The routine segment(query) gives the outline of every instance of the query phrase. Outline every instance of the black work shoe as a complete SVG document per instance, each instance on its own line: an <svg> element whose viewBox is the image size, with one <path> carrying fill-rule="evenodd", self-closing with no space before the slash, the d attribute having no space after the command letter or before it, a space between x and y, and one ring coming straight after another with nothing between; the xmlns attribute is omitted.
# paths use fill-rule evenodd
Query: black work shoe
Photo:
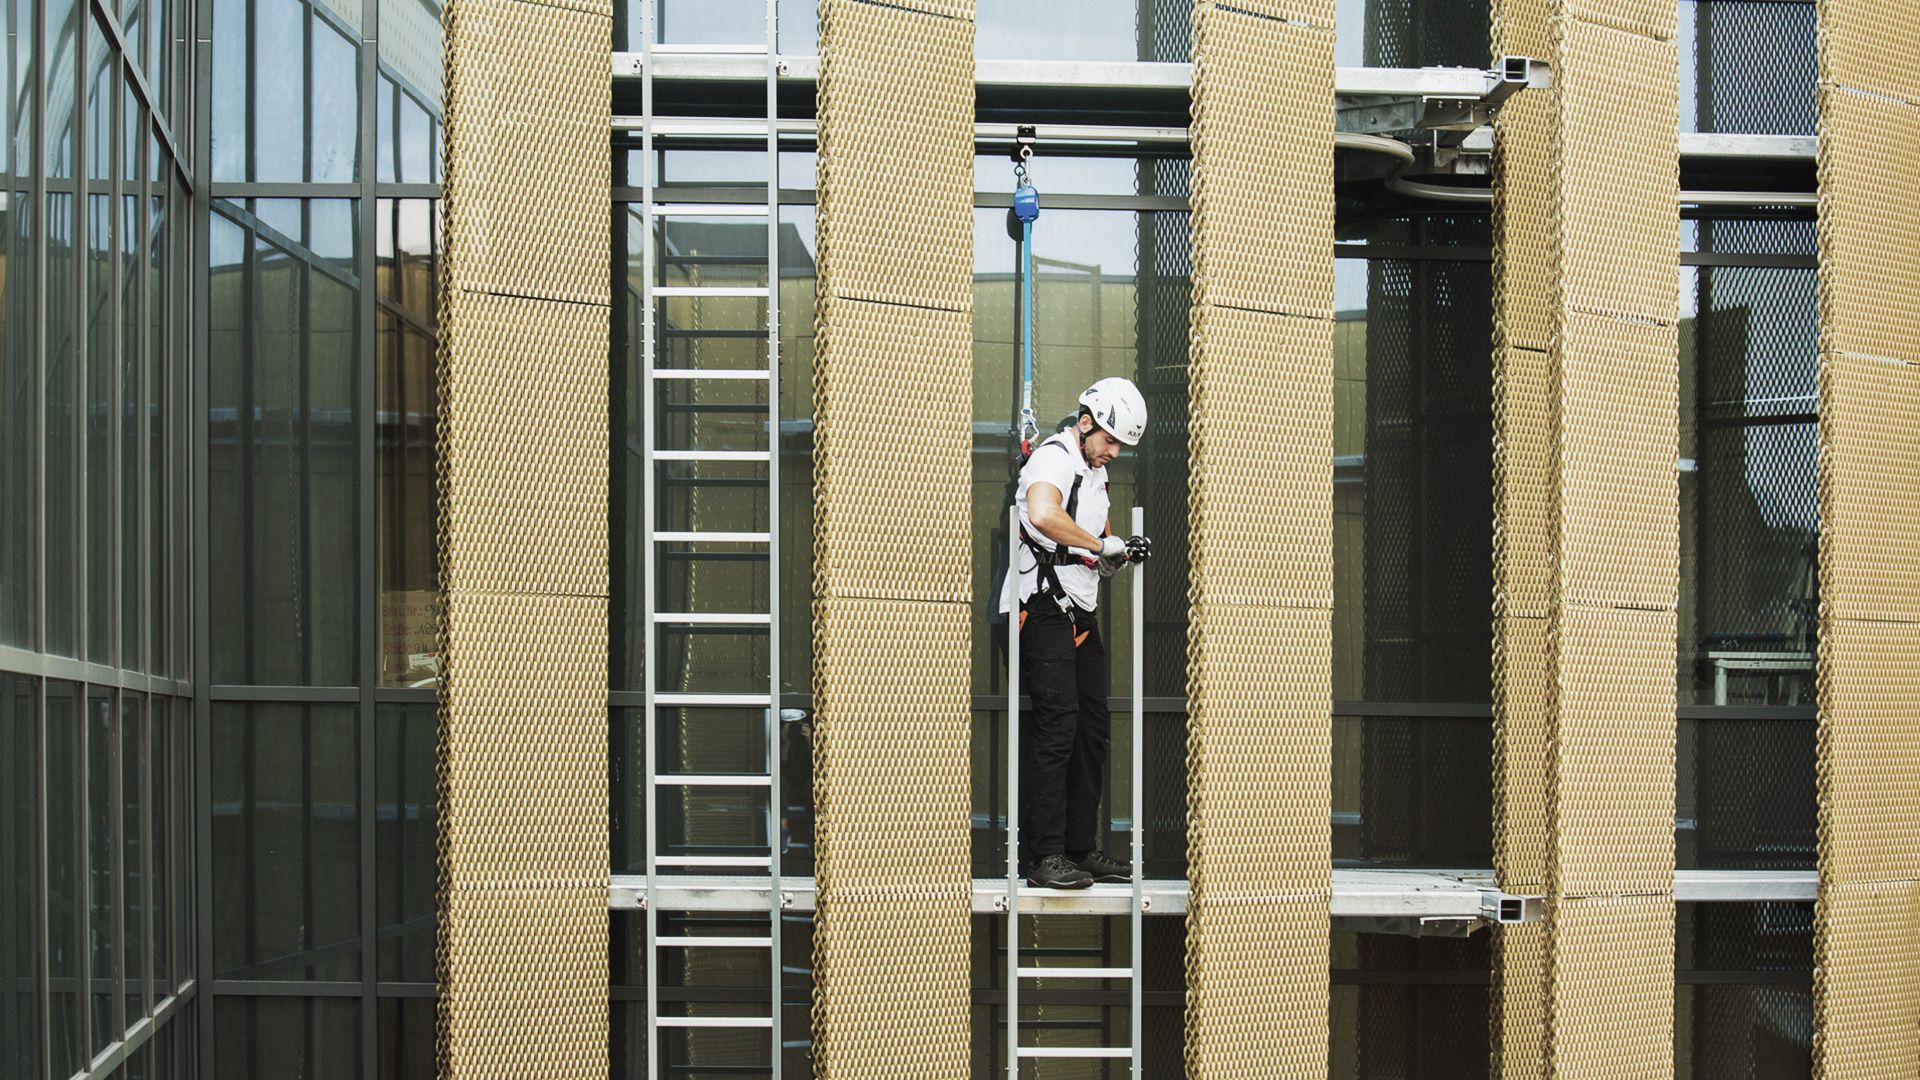
<svg viewBox="0 0 1920 1080"><path fill-rule="evenodd" d="M1096 849L1079 856L1068 856L1071 862L1098 883L1128 883L1132 881L1131 866L1115 859L1102 850Z"/></svg>
<svg viewBox="0 0 1920 1080"><path fill-rule="evenodd" d="M1081 889L1089 887L1093 882L1093 878L1061 853L1042 857L1037 864L1030 864L1025 871L1027 883L1033 886L1058 889Z"/></svg>

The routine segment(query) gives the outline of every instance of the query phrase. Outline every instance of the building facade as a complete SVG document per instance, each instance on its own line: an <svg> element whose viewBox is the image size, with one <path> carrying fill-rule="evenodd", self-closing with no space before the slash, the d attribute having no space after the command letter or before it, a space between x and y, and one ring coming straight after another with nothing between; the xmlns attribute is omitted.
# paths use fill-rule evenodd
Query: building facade
<svg viewBox="0 0 1920 1080"><path fill-rule="evenodd" d="M1916 291L1898 253L1920 230L1897 176L1920 90L1907 53L1920 13L1824 0L1082 2L335 0L12 0L7 11L0 528L0 1077L848 1076L1889 1077L1913 1072L1912 785L1898 767L1916 714L1910 653L1920 450L1908 429ZM1124 858L1138 836L1147 883L1066 900L1007 891L1008 629L993 611L1016 448L1022 265L1009 221L1016 128L1033 124L1035 409L1049 426L1096 377L1126 374L1148 395L1150 434L1112 468L1116 518L1139 506L1155 558L1103 597L1115 709L1107 846Z"/></svg>

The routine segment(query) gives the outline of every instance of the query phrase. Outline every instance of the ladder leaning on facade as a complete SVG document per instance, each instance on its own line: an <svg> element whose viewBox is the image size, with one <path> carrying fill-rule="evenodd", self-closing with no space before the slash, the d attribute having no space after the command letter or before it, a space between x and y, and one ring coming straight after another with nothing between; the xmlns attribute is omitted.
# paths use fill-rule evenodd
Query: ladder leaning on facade
<svg viewBox="0 0 1920 1080"><path fill-rule="evenodd" d="M644 383L634 397L646 411L643 446L645 837L645 952L649 1080L699 1063L668 1060L696 1044L720 1057L706 1064L728 1071L759 1055L743 1052L762 1040L768 1053L763 1073L779 1080L782 1054L782 840L779 781L779 635L774 632L774 607L780 594L778 546L779 500L778 138L776 0L765 0L765 45L660 45L657 2L645 3L641 32L643 245L642 346ZM654 56L663 53L764 57L766 69L766 202L761 204L677 204L659 201L654 116ZM757 711L764 717L764 759L758 772L734 772L660 771L659 713L674 709L684 730L706 718ZM713 958L746 949L764 953L768 975L769 1007L764 1015L662 1008L662 979L709 949ZM686 511L680 528L660 529L656 520L672 487L662 469L697 480L710 463L730 470L761 463L765 519L740 528L701 528L708 515ZM668 225L677 220L718 218L743 227L765 224L764 284L700 284L702 260L673 251ZM700 634L765 632L764 680L748 670L746 685L661 685L662 631L686 636L677 656L689 663ZM713 932L713 913L668 912L653 903L661 880L704 873L764 877L768 902L764 914L726 915L727 932ZM662 853L672 841L662 832L690 819L687 810L728 793L757 792L763 797L760 843L721 845L722 853L684 853L700 841L689 833L673 844L682 852ZM717 610L695 598L690 555L716 552L766 561L763 610ZM748 382L764 386L763 447L715 449L699 437L702 390L719 390L727 412L737 412L739 398L725 392ZM760 300L762 327L672 326L665 306L694 311L707 300L737 303ZM738 342L763 335L765 363L762 367L701 366L697 342L703 336ZM690 566L677 610L662 610L662 568L683 562ZM729 574L719 590L721 606L739 593L741 576ZM685 268L671 283L663 270L670 257ZM674 915L684 928L663 934L663 919ZM663 811L662 790L680 804L672 815ZM762 920L765 929L734 930L739 922ZM663 339L685 343L663 355ZM721 509L722 526L737 524ZM684 417L684 430L668 418Z"/></svg>
<svg viewBox="0 0 1920 1080"><path fill-rule="evenodd" d="M1049 966L1021 961L1021 895L1047 891L1025 887L1019 858L1020 710L1019 618L1013 613L1008 616L1007 865L1006 898L1006 1065L1008 1080L1019 1080L1022 1061L1037 1059L1130 1059L1129 1076L1143 1077L1142 1030L1142 984L1143 918L1148 904L1144 892L1144 640L1144 564L1132 564L1128 574L1130 593L1131 722L1130 857L1132 875L1127 904L1130 942L1128 967ZM1020 992L1023 982L1063 982L1079 984L1089 981L1126 982L1129 995L1128 1044L1124 1046L1082 1045L1026 1045L1022 1040ZM1009 510L1008 543L1009 586L1018 595L1013 579L1018 570L1021 527L1017 505ZM1144 509L1136 505L1131 511L1129 535L1145 533ZM1050 917L1036 912L1028 918Z"/></svg>

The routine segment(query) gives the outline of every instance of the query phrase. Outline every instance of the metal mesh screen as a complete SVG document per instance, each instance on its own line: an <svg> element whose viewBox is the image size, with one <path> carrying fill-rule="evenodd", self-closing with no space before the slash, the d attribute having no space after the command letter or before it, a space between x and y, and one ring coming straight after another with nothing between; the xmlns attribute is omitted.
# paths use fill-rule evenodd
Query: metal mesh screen
<svg viewBox="0 0 1920 1080"><path fill-rule="evenodd" d="M1484 31L1488 17L1488 0L1367 0L1363 10L1356 11L1361 25L1361 63L1367 66L1390 67L1457 66L1481 67L1487 64L1488 41ZM1354 29L1342 24L1343 35L1352 33Z"/></svg>
<svg viewBox="0 0 1920 1080"><path fill-rule="evenodd" d="M1680 867L1711 869L1812 869L1816 855L1815 727L1803 719L1742 719L1724 716L1681 721L1677 756L1676 859Z"/></svg>
<svg viewBox="0 0 1920 1080"><path fill-rule="evenodd" d="M1758 134L1813 134L1817 126L1816 85L1816 4L1797 0L1682 0L1678 12L1683 51L1680 94L1682 130Z"/></svg>
<svg viewBox="0 0 1920 1080"><path fill-rule="evenodd" d="M1676 983L1675 1076L1692 1080L1799 1080L1811 1074L1812 1017L1813 906L1796 903L1718 903L1681 905L1676 918Z"/></svg>

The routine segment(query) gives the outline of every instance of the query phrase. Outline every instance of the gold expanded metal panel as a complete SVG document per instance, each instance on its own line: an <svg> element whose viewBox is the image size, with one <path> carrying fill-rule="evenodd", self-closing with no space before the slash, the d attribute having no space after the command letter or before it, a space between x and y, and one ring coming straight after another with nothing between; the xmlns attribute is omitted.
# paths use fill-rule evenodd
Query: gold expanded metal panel
<svg viewBox="0 0 1920 1080"><path fill-rule="evenodd" d="M1827 86L1844 87L1912 105L1920 103L1920 19L1915 18L1911 0L1819 0L1821 82ZM1850 129L1851 137L1873 137L1872 129Z"/></svg>
<svg viewBox="0 0 1920 1080"><path fill-rule="evenodd" d="M1912 1077L1920 1056L1920 954L1911 945L1920 929L1920 886L1911 881L1842 885L1829 884L1823 877L1815 911L1815 1023L1814 1050L1816 1074L1830 1080Z"/></svg>
<svg viewBox="0 0 1920 1080"><path fill-rule="evenodd" d="M610 225L608 197L610 106L607 60L611 18L602 2L598 14L519 0L457 0L446 8L445 253L439 273L450 288L606 305L611 282L606 263Z"/></svg>
<svg viewBox="0 0 1920 1080"><path fill-rule="evenodd" d="M971 310L972 262L942 255L971 252L973 157L973 5L940 4L947 14L929 14L918 4L891 5L854 0L823 0L819 6L821 66L818 94L822 116L818 152L818 262L832 265L833 281L822 283L822 294L955 311Z"/></svg>
<svg viewBox="0 0 1920 1080"><path fill-rule="evenodd" d="M1184 1053L1186 1075L1195 1080L1272 1080L1289 1077L1322 1078L1326 1077L1328 1032L1328 898L1324 895L1247 899L1203 897L1196 890L1188 909L1186 1034Z"/></svg>
<svg viewBox="0 0 1920 1080"><path fill-rule="evenodd" d="M816 351L837 361L815 364L817 415L814 437L816 590L822 595L879 597L960 603L971 597L973 576L965 545L954 546L971 529L971 314L824 296L817 324ZM913 472L914 510L906 513L900 499L886 496L899 488L904 467ZM952 558L934 554L950 549Z"/></svg>
<svg viewBox="0 0 1920 1080"><path fill-rule="evenodd" d="M1545 1078L1547 998L1546 967L1547 928L1538 922L1502 926L1495 929L1493 984L1491 990L1491 1076L1511 1078Z"/></svg>
<svg viewBox="0 0 1920 1080"><path fill-rule="evenodd" d="M969 1048L970 788L969 608L961 604L827 597L816 601L816 729L814 749L818 902L814 938L815 981L814 1052L824 1076L961 1077L967 1072Z"/></svg>
<svg viewBox="0 0 1920 1080"><path fill-rule="evenodd" d="M605 491L607 480L607 309L596 305L558 303L450 289L440 316L456 346L488 361L446 364L436 389L445 407L440 454L442 545L446 552L441 588L574 595L604 592L608 569L605 499L586 501L583 491Z"/></svg>
<svg viewBox="0 0 1920 1080"><path fill-rule="evenodd" d="M1195 528L1190 543L1191 595L1196 601L1257 606L1297 606L1331 610L1332 594L1331 542L1332 492L1328 469L1278 468L1275 463L1332 460L1332 321L1201 305L1191 315L1196 352L1205 350L1205 360L1194 364L1189 383L1192 512L1207 528Z"/></svg>
<svg viewBox="0 0 1920 1080"><path fill-rule="evenodd" d="M1550 520L1553 477L1557 452L1551 409L1550 356L1546 352L1510 347L1497 350L1494 383L1495 441L1493 457L1496 512L1494 534L1495 566L1495 610L1497 615L1545 619L1552 579Z"/></svg>
<svg viewBox="0 0 1920 1080"><path fill-rule="evenodd" d="M1656 325L1567 312L1564 317L1559 357L1557 472L1558 531L1557 562L1559 599L1566 604L1673 610L1678 598L1678 497L1677 330L1672 321ZM1667 270L1677 278L1674 250L1667 251Z"/></svg>
<svg viewBox="0 0 1920 1080"><path fill-rule="evenodd" d="M1920 247L1920 200L1903 196L1912 182L1916 145L1920 145L1920 107L1870 97L1847 87L1828 87L1821 96L1823 130L1831 128L1837 137L1821 147L1820 180L1834 196L1823 202L1820 225L1822 272L1821 331L1824 345L1832 352L1920 361L1920 287L1914 280L1913 252Z"/></svg>
<svg viewBox="0 0 1920 1080"><path fill-rule="evenodd" d="M1549 813L1549 892L1566 897L1670 892L1674 865L1675 705L1675 612L1584 607L1568 604L1561 608L1549 649L1555 682L1549 689L1550 740Z"/></svg>
<svg viewBox="0 0 1920 1080"><path fill-rule="evenodd" d="M1330 613L1327 609L1265 607L1202 603L1192 608L1189 691L1192 712L1188 765L1190 868L1195 896L1211 891L1227 898L1276 898L1295 893L1325 893L1330 887L1330 835L1322 820L1327 817L1327 780L1331 767L1329 725Z"/></svg>
<svg viewBox="0 0 1920 1080"><path fill-rule="evenodd" d="M1920 743L1920 531L1920 434L1914 427L1920 404L1920 283L1912 272L1913 251L1920 242L1920 202L1912 188L1914 150L1920 131L1920 5L1913 0L1821 0L1820 18L1820 553L1821 614L1817 664L1820 891L1815 926L1815 1070L1829 1080L1920 1075L1920 836L1920 792L1912 768Z"/></svg>
<svg viewBox="0 0 1920 1080"><path fill-rule="evenodd" d="M451 944L456 966L442 979L438 1001L441 1077L605 1077L608 1040L606 959L608 914L606 884L520 888L504 886L458 890L444 900L438 913L440 941Z"/></svg>
<svg viewBox="0 0 1920 1080"><path fill-rule="evenodd" d="M1493 667L1495 714L1503 720L1495 726L1493 739L1494 817L1494 863L1503 887L1512 892L1537 892L1545 888L1547 869L1549 735L1547 721L1548 671L1546 618L1508 616L1495 622Z"/></svg>
<svg viewBox="0 0 1920 1080"><path fill-rule="evenodd" d="M1573 19L1565 20L1554 74L1562 128L1554 170L1560 202L1557 264L1563 305L1573 310L1671 325L1677 319L1678 153L1675 44ZM1671 26L1675 9L1668 3L1665 18Z"/></svg>
<svg viewBox="0 0 1920 1080"><path fill-rule="evenodd" d="M971 2L824 0L820 5L818 285L814 377L814 757L816 893L812 1030L816 1074L825 1078L958 1078L968 1073L970 1050L970 766L971 576L966 550L971 462L971 389L973 30ZM912 513L885 497L900 484L903 461L918 479Z"/></svg>
<svg viewBox="0 0 1920 1080"><path fill-rule="evenodd" d="M1658 0L1507 0L1493 5L1496 50L1546 58L1556 70L1553 89L1524 91L1501 109L1496 139L1495 597L1495 859L1503 887L1548 895L1544 924L1501 931L1494 1005L1495 1067L1504 1078L1672 1076L1673 852L1677 547L1677 121L1674 7Z"/></svg>
<svg viewBox="0 0 1920 1080"><path fill-rule="evenodd" d="M604 1077L608 1061L607 519L608 177L605 54L612 26L608 4L530 4L512 0L453 0L446 8L444 255L440 265L437 452L442 658L438 760L438 1058L441 1077Z"/></svg>
<svg viewBox="0 0 1920 1080"><path fill-rule="evenodd" d="M1920 880L1920 781L1915 778L1916 762L1920 762L1920 623L1827 619L1822 628L1820 690L1823 719L1818 738L1821 820L1820 870L1823 884ZM1906 949L1920 944L1907 938Z"/></svg>
<svg viewBox="0 0 1920 1080"><path fill-rule="evenodd" d="M1280 24L1235 10L1214 8L1194 17L1195 81L1192 114L1194 231L1206 231L1208 242L1193 245L1193 278L1203 281L1207 304L1331 319L1333 298L1319 251L1333 244L1333 159L1325 150L1330 121L1327 105L1333 95L1333 68L1321 62L1332 50L1333 30Z"/></svg>
<svg viewBox="0 0 1920 1080"><path fill-rule="evenodd" d="M1315 3L1197 4L1194 13L1195 73L1192 114L1194 299L1190 364L1191 536L1188 671L1188 815L1191 897L1187 920L1186 1074L1190 1077L1324 1077L1327 1060L1330 740L1332 356L1332 5ZM1269 538L1250 549L1246 536Z"/></svg>
<svg viewBox="0 0 1920 1080"><path fill-rule="evenodd" d="M1557 156L1557 89L1535 89L1510 98L1496 117L1495 162L1499 182L1494 187L1497 257L1494 264L1496 338L1505 349L1528 349L1544 354L1552 345L1561 296L1557 242L1560 208L1555 172Z"/></svg>
<svg viewBox="0 0 1920 1080"><path fill-rule="evenodd" d="M1920 442L1913 430L1920 413L1920 368L1900 360L1827 351L1823 371L1821 470L1837 482L1821 485L1822 559L1833 568L1832 576L1822 573L1820 595L1824 610L1842 619L1920 620L1920 545L1913 541L1920 522ZM1908 348L1920 356L1920 339Z"/></svg>
<svg viewBox="0 0 1920 1080"><path fill-rule="evenodd" d="M1675 35L1676 5L1658 0L1561 0L1561 6L1567 16L1563 25L1578 22L1595 27L1621 31L1635 36L1660 40L1671 40Z"/></svg>
<svg viewBox="0 0 1920 1080"><path fill-rule="evenodd" d="M1559 1080L1659 1080L1673 1075L1674 913L1671 895L1568 898L1554 902L1547 947L1550 1002L1546 1075Z"/></svg>

